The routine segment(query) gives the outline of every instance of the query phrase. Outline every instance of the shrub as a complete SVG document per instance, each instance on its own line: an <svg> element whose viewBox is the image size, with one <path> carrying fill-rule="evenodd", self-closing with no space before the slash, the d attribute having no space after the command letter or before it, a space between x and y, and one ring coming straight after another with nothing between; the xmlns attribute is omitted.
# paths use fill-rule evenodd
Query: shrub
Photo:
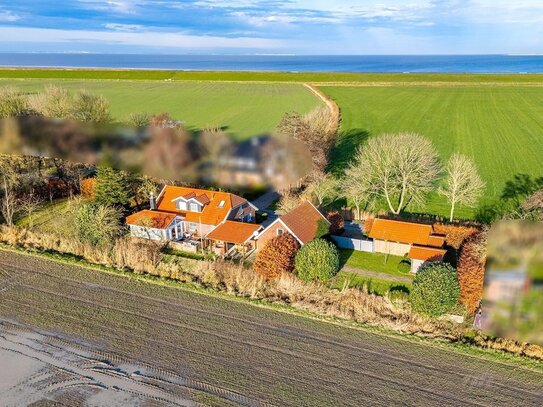
<svg viewBox="0 0 543 407"><path fill-rule="evenodd" d="M86 178L80 181L80 190L82 195L87 198L94 198L95 196L96 178Z"/></svg>
<svg viewBox="0 0 543 407"><path fill-rule="evenodd" d="M27 103L23 94L16 88L7 86L0 88L0 118L14 117L24 115L27 109Z"/></svg>
<svg viewBox="0 0 543 407"><path fill-rule="evenodd" d="M141 128L146 127L148 126L150 122L150 118L148 114L144 112L139 112L137 113L133 113L128 117L127 124L132 127L137 128Z"/></svg>
<svg viewBox="0 0 543 407"><path fill-rule="evenodd" d="M467 311L471 314L475 313L483 296L484 275L485 271L487 250L486 247L487 233L484 229L483 231L473 234L464 244L461 250L458 266L458 279L460 286L460 301L465 306Z"/></svg>
<svg viewBox="0 0 543 407"><path fill-rule="evenodd" d="M322 281L326 281L333 277L339 271L339 255L335 246L331 243L323 239L315 239L302 247L298 252L295 259L295 272L302 280L307 281L317 280Z"/></svg>
<svg viewBox="0 0 543 407"><path fill-rule="evenodd" d="M343 217L339 212L336 211L328 213L327 218L330 223L330 226L329 230L331 234L335 234L340 233L344 230L345 223Z"/></svg>
<svg viewBox="0 0 543 407"><path fill-rule="evenodd" d="M315 233L315 237L316 239L321 238L329 234L330 225L322 218L317 221L317 228Z"/></svg>
<svg viewBox="0 0 543 407"><path fill-rule="evenodd" d="M259 251L253 266L254 270L261 275L268 279L279 277L284 272L292 272L294 269L294 261L296 254L300 247L299 243L293 236L288 233L285 233L272 239Z"/></svg>
<svg viewBox="0 0 543 407"><path fill-rule="evenodd" d="M107 206L92 204L84 204L77 210L76 219L76 227L77 235L82 242L89 243L94 246L99 246L108 243L113 243L120 233L120 214L116 209Z"/></svg>
<svg viewBox="0 0 543 407"><path fill-rule="evenodd" d="M452 247L458 250L466 240L472 235L477 232L477 228L473 226L464 226L460 225L448 224L437 223L433 225L434 233L441 235L445 235L445 241L447 245Z"/></svg>
<svg viewBox="0 0 543 407"><path fill-rule="evenodd" d="M403 259L398 263L397 270L401 273L402 273L406 274L410 272L411 268L411 263L409 259Z"/></svg>
<svg viewBox="0 0 543 407"><path fill-rule="evenodd" d="M451 309L457 302L460 296L460 289L455 269L450 264L436 262L423 265L419 270L414 280L413 287L410 297L413 308L420 313L435 317L442 315Z"/></svg>

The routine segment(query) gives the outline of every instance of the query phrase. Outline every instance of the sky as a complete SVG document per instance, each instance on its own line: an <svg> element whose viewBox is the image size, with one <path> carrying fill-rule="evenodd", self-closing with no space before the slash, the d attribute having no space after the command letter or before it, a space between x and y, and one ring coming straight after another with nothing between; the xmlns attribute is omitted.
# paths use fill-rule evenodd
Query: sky
<svg viewBox="0 0 543 407"><path fill-rule="evenodd" d="M0 52L60 52L200 54L399 54L543 54L543 0L183 0L173 1L151 0L26 0L0 0Z"/></svg>

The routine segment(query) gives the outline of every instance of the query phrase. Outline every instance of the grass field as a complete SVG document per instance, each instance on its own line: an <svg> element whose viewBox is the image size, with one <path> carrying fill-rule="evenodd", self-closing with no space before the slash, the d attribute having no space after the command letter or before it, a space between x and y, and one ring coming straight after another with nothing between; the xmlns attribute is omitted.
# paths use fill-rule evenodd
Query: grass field
<svg viewBox="0 0 543 407"><path fill-rule="evenodd" d="M369 293L375 294L381 296L388 292L393 293L398 292L408 294L412 288L412 284L380 279L378 278L365 276L360 274L343 271L340 271L337 276L336 275L332 281L332 288L341 289L347 284L348 287L353 288L367 289Z"/></svg>
<svg viewBox="0 0 543 407"><path fill-rule="evenodd" d="M380 253L373 253L344 249L340 249L340 263L343 265L355 268L398 276L408 276L410 272L402 272L398 270L398 265L404 258L400 256L388 255Z"/></svg>
<svg viewBox="0 0 543 407"><path fill-rule="evenodd" d="M344 72L340 73L328 72L304 73L282 72L246 72L224 71L190 71L144 70L86 69L5 69L0 69L0 78L83 79L117 79L140 80L206 81L252 81L275 82L388 82L404 83L443 82L468 83L508 83L543 84L543 75L530 74L426 74L380 73L352 73Z"/></svg>
<svg viewBox="0 0 543 407"><path fill-rule="evenodd" d="M27 92L36 92L51 83L73 90L85 89L104 96L109 100L112 114L115 120L125 121L131 113L138 112L156 113L168 112L175 118L184 122L190 129L198 129L208 126L226 127L228 132L241 139L273 131L285 112L294 111L305 113L320 104L319 99L309 90L301 84L292 84L276 83L270 84L202 82L181 83L157 81L121 81L87 80L0 79L0 86L14 85Z"/></svg>
<svg viewBox="0 0 543 407"><path fill-rule="evenodd" d="M169 395L186 394L187 384L199 383L205 397L235 398L235 405L322 406L398 405L407 403L426 406L485 405L505 406L516 405L539 406L542 387L542 374L481 357L471 356L429 344L346 327L262 308L242 302L144 282L98 271L1 250L0 255L0 320L15 320L39 329L42 342L76 349L80 353L93 355L84 366L93 368L95 359L101 362L102 369L124 371L129 366L143 366L139 380L150 380L151 375L161 379L154 384ZM10 337L4 324L0 322L0 334ZM50 353L47 360L54 363L58 350ZM172 405L165 402L152 405Z"/></svg>
<svg viewBox="0 0 543 407"><path fill-rule="evenodd" d="M459 87L436 86L432 87L400 86L385 87L322 87L321 89L339 104L342 115L342 129L334 156L333 168L339 172L350 159L357 146L365 142L368 137L386 132L417 132L432 140L444 161L454 152L459 152L473 158L487 184L486 200L499 197L504 183L519 172L537 176L543 175L543 88L517 87L510 86L496 87L473 86ZM441 197L434 197L425 210L432 213L446 216L448 208ZM460 209L456 214L466 217L472 216L474 212Z"/></svg>

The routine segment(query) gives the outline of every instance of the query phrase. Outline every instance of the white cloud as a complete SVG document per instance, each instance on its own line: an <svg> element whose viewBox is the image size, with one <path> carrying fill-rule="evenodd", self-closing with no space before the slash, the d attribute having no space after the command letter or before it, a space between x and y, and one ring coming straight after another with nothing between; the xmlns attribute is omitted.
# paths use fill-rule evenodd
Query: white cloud
<svg viewBox="0 0 543 407"><path fill-rule="evenodd" d="M14 22L20 20L20 16L19 16L15 14L10 11L0 11L0 22Z"/></svg>
<svg viewBox="0 0 543 407"><path fill-rule="evenodd" d="M133 32L142 31L146 29L144 26L135 24L131 24L111 23L107 23L103 25L106 29L113 31L129 32Z"/></svg>
<svg viewBox="0 0 543 407"><path fill-rule="evenodd" d="M158 47L184 49L209 49L213 48L222 49L235 48L240 49L276 49L282 46L281 42L276 40L247 37L229 38L217 36L205 36L189 35L179 32L159 32L147 30L139 32L107 31L73 30L53 29L47 29L24 27L0 27L0 36L2 42L53 43L77 42L82 43L96 43L116 45L126 45L148 47Z"/></svg>
<svg viewBox="0 0 543 407"><path fill-rule="evenodd" d="M111 0L113 1L105 0L78 0L82 5L83 7L94 10L105 11L110 11L123 14L135 14L139 7L145 5L147 1L133 0Z"/></svg>

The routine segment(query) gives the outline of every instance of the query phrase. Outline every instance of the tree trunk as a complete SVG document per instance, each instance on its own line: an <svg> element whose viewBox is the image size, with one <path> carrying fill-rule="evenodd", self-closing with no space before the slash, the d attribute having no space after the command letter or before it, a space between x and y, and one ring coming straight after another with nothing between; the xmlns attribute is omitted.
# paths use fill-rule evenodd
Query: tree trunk
<svg viewBox="0 0 543 407"><path fill-rule="evenodd" d="M451 203L450 219L448 220L451 222L453 222L453 218L455 207L455 202L454 199Z"/></svg>

